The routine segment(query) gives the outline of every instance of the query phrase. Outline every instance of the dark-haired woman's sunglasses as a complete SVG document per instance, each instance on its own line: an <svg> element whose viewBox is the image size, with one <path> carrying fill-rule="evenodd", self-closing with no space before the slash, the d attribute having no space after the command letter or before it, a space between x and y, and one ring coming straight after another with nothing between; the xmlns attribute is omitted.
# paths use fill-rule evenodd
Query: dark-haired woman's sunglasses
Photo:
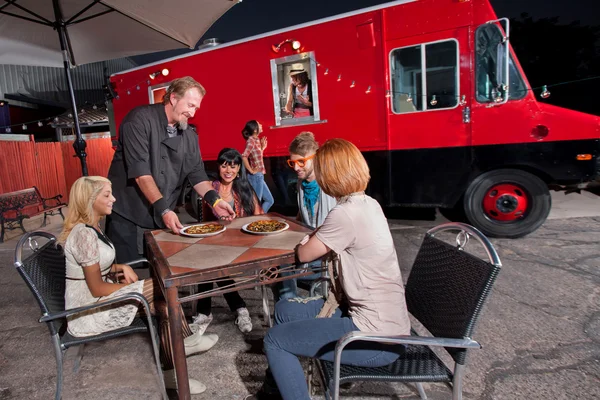
<svg viewBox="0 0 600 400"><path fill-rule="evenodd" d="M316 154L313 154L313 155L303 158L296 160L287 159L287 163L290 168L295 168L293 167L297 164L300 168L303 168L306 164L307 161L315 157Z"/></svg>

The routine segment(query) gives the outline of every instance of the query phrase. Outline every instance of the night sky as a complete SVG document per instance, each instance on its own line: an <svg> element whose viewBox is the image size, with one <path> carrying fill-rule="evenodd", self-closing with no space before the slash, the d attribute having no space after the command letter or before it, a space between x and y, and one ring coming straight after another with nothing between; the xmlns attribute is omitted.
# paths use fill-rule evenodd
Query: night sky
<svg viewBox="0 0 600 400"><path fill-rule="evenodd" d="M379 0L304 0L300 1L280 0L245 0L236 5L211 27L203 38L217 38L224 42L230 41L338 14L387 2ZM600 12L593 12L597 7L598 0L563 0L559 1L539 0L490 0L499 17L519 17L521 13L526 12L535 19L551 17L559 17L559 22L565 24L578 20L583 25L600 25ZM171 51L135 57L134 58L140 65L186 52L186 50Z"/></svg>

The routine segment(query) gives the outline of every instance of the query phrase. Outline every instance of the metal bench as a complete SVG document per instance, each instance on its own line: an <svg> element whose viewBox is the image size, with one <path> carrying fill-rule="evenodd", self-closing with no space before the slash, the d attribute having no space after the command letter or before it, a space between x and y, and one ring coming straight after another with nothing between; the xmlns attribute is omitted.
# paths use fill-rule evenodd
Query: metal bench
<svg viewBox="0 0 600 400"><path fill-rule="evenodd" d="M26 231L23 225L23 220L43 213L44 215L42 226L46 226L47 216L60 214L64 221L64 216L61 209L68 204L61 202L62 194L47 198L44 198L37 187L33 186L32 188L0 194L0 223L1 227L0 240L1 244L4 239L5 230L12 230L18 227L26 234Z"/></svg>

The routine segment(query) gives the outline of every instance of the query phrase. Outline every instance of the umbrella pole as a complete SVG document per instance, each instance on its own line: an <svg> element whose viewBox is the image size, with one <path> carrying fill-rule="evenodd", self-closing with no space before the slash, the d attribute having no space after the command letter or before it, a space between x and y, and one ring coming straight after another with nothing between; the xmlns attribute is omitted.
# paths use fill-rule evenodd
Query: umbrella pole
<svg viewBox="0 0 600 400"><path fill-rule="evenodd" d="M86 160L87 155L85 151L86 145L81 133L75 96L72 79L70 71L70 65L69 52L67 44L66 29L61 10L58 0L53 0L54 11L56 22L56 27L59 37L61 49L63 56L63 60L70 98L72 105L72 113L75 127L76 139L73 144L76 156L80 158L82 171L82 176L88 176L88 172Z"/></svg>

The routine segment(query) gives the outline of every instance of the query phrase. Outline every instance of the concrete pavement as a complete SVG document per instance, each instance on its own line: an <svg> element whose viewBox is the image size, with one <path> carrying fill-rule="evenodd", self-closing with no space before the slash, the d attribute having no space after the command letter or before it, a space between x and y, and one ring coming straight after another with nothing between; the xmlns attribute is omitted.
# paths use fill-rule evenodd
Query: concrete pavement
<svg viewBox="0 0 600 400"><path fill-rule="evenodd" d="M467 399L600 399L600 198L583 197L557 198L563 194L555 194L553 215L540 230L525 238L516 240L497 239L493 241L504 265L474 336L483 346L482 350L471 352L463 393ZM55 363L47 327L37 322L40 312L33 298L12 266L15 237L0 246L0 399L48 399L53 397L56 376ZM219 342L210 352L187 359L191 375L206 383L209 390L193 399L241 399L258 390L267 362L262 352L262 338L266 330L260 317L260 291L246 290L241 293L248 304L255 328L248 336L239 332L222 296L213 300L214 321L207 331L219 334ZM63 399L158 399L154 366L148 339L140 334L87 346L79 374L72 374L72 354L67 354ZM433 221L389 221L405 280L425 231L443 220ZM413 387L400 384L357 384L343 397L351 399L417 399L418 395ZM451 391L444 385L424 384L430 399L451 399ZM49 230L60 231L60 217L52 219ZM30 229L39 227L40 221L27 221Z"/></svg>

